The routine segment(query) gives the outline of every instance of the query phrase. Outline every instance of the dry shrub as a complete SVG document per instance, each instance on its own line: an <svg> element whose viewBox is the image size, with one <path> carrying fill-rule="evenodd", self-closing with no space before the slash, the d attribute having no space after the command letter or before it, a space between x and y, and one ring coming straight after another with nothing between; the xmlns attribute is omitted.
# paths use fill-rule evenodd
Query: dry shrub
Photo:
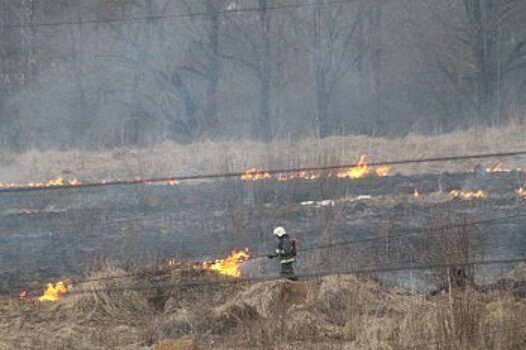
<svg viewBox="0 0 526 350"><path fill-rule="evenodd" d="M89 349L98 348L102 349L121 348L148 342L150 335L146 333L152 318L152 309L146 296L137 291L120 289L135 285L131 279L104 280L92 282L77 286L77 290L82 289L83 293L75 294L74 290L66 297L58 303L54 304L46 303L42 304L32 303L24 306L19 319L7 325L10 330L18 332L21 348L42 349ZM121 275L123 271L112 269L107 269L93 276L97 278ZM119 291L99 291L106 288L115 288Z"/></svg>
<svg viewBox="0 0 526 350"><path fill-rule="evenodd" d="M512 350L519 349L513 344L526 341L526 334L515 331L501 332L488 336L482 334L516 324L526 315L524 301L515 299L506 293L502 295L482 293L472 288L455 289L449 294L441 294L433 297L423 294L412 294L402 289L388 288L370 280L360 279L354 276L327 276L307 283L306 299L296 299L295 303L286 303L289 286L299 285L286 281L258 283L233 295L225 304L212 310L215 320L227 326L220 330L242 343L245 348L308 348L314 344L323 344L323 348L376 349L394 350L407 348L455 350L460 349L485 349Z"/></svg>
<svg viewBox="0 0 526 350"><path fill-rule="evenodd" d="M342 275L340 276L329 276L321 278L317 283L311 286L311 290L315 290L316 294L312 296L312 302L318 311L327 317L331 322L340 326L344 325L357 313L361 313L371 305L374 307L378 300L378 294L374 284L350 275Z"/></svg>
<svg viewBox="0 0 526 350"><path fill-rule="evenodd" d="M173 309L155 318L155 320L152 324L152 332L154 340L171 339L175 339L192 334L194 328L193 321L193 315L187 310L183 308Z"/></svg>
<svg viewBox="0 0 526 350"><path fill-rule="evenodd" d="M305 288L300 284L286 280L276 280L278 281L264 282L254 284L247 289L238 293L224 304L212 310L212 318L220 322L235 319L240 322L253 321L262 318L270 318L284 313L291 305L302 301L301 292L298 292L298 288Z"/></svg>
<svg viewBox="0 0 526 350"><path fill-rule="evenodd" d="M344 337L344 332L342 328L328 321L324 315L317 313L313 307L298 305L289 309L284 324L283 329L285 333L285 339L297 341L302 340L338 339Z"/></svg>
<svg viewBox="0 0 526 350"><path fill-rule="evenodd" d="M161 310L150 301L158 294L156 290L101 291L96 289L112 287L116 289L135 285L149 286L149 278L134 279L128 278L93 282L81 287L92 291L88 293L67 295L57 304L30 304L7 302L0 304L0 349L143 349L163 339L175 339L187 336L195 337L200 349L329 349L400 350L409 347L425 350L518 350L526 346L526 302L505 291L484 293L474 288L456 288L447 293L431 296L383 286L373 281L350 276L328 276L305 282L293 282L286 280L262 282L245 285L224 285L194 289L174 289ZM124 272L107 268L99 277L120 275Z"/></svg>

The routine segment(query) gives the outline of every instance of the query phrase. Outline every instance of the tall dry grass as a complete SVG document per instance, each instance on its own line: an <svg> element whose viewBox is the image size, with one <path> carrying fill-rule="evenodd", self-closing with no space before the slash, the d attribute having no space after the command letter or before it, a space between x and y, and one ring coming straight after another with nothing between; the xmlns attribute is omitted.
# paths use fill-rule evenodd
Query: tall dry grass
<svg viewBox="0 0 526 350"><path fill-rule="evenodd" d="M349 136L320 139L310 138L297 141L277 140L269 144L265 144L244 140L236 140L220 142L203 142L186 145L180 145L168 141L143 149L126 148L104 149L97 151L45 151L33 150L23 154L12 154L0 150L0 182L48 180L60 175L65 177L89 180L115 178L162 176L173 176L185 174L220 172L224 170L239 171L254 167L265 168L281 168L330 164L353 163L363 154L367 154L372 161L427 157L516 150L526 149L526 124L514 124L499 128L474 128L435 136L412 134L402 138L376 138L365 136ZM485 165L494 164L496 160L490 159L485 161L467 161L447 164L425 164L400 167L394 170L405 173L414 173L470 170L479 162ZM503 160L504 164L510 168L525 167L521 158Z"/></svg>
<svg viewBox="0 0 526 350"><path fill-rule="evenodd" d="M372 280L348 275L334 275L298 282L283 280L233 285L219 285L188 288L103 291L97 289L108 287L144 286L151 287L160 277L165 282L175 283L185 279L187 272L175 270L171 275L128 278L93 282L81 287L92 292L67 296L56 304L28 304L9 301L0 304L0 349L150 349L161 340L188 337L196 340L200 349L327 349L402 350L406 349L441 350L470 350L474 349L505 350L523 349L526 344L526 301L505 291L482 292L470 287L453 289L448 293L432 296L396 288L388 288ZM115 276L124 272L107 268L94 277Z"/></svg>

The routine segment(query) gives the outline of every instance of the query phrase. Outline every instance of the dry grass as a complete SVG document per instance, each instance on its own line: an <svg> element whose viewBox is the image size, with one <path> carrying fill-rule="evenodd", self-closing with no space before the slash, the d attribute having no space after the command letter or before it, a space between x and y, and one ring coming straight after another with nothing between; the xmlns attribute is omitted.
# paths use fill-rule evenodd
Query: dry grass
<svg viewBox="0 0 526 350"><path fill-rule="evenodd" d="M186 336L197 339L200 349L378 349L400 350L408 348L421 349L484 349L507 350L523 349L526 344L526 302L505 292L482 293L470 288L460 289L433 297L425 294L412 294L405 290L385 287L373 281L350 276L329 276L305 282L292 282L284 280L237 285L207 286L187 289L98 292L66 296L58 304L42 304L6 302L1 305L0 336L0 349L147 349L160 340ZM136 285L148 286L153 282L152 277L140 279L124 279L94 282L81 288L121 287ZM164 281L174 282L186 277L178 272L162 277ZM106 269L97 276L123 274L120 270Z"/></svg>
<svg viewBox="0 0 526 350"><path fill-rule="evenodd" d="M276 141L270 144L264 144L248 141L203 142L185 146L167 142L143 149L135 149L125 148L87 152L74 150L70 151L53 151L43 152L35 150L19 155L15 155L0 151L0 178L2 182L45 181L60 175L69 178L79 178L85 180L176 175L228 171L242 171L252 167L275 168L356 162L361 154L367 154L370 160L387 160L517 150L526 149L526 123L499 128L472 129L436 136L427 136L411 134L403 138L374 138L363 136L334 137L323 139L305 139L298 142ZM443 172L444 164L423 164L400 167L394 170L405 173ZM448 171L462 171L471 169L480 161L465 161L447 165ZM520 159L503 159L504 165L510 168L525 167ZM483 165L493 165L495 160L482 161Z"/></svg>

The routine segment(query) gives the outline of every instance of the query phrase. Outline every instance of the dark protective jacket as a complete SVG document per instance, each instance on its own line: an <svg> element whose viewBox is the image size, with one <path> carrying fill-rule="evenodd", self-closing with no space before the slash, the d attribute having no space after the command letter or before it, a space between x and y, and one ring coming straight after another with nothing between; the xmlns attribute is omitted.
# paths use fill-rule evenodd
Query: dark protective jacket
<svg viewBox="0 0 526 350"><path fill-rule="evenodd" d="M279 242L278 247L276 250L275 256L280 258L281 264L292 264L295 260L296 251L295 253L295 247L291 241L289 236L287 234L279 238Z"/></svg>

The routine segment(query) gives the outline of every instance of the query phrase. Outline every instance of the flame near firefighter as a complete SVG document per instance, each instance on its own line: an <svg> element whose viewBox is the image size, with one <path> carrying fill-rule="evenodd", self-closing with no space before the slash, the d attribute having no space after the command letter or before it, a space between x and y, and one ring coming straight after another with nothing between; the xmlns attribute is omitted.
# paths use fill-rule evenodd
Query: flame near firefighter
<svg viewBox="0 0 526 350"><path fill-rule="evenodd" d="M39 302L55 302L59 300L61 296L67 292L68 288L64 281L59 281L54 286L52 282L48 284L44 292L41 296L36 298ZM21 301L29 300L33 300L33 297L28 297L28 293L25 290L19 293L18 298Z"/></svg>
<svg viewBox="0 0 526 350"><path fill-rule="evenodd" d="M244 250L238 251L232 251L228 258L215 260L215 262L203 262L202 267L204 270L213 271L225 276L234 277L240 277L241 274L239 268L239 264L244 261L245 261L250 257L248 247Z"/></svg>
<svg viewBox="0 0 526 350"><path fill-rule="evenodd" d="M415 188L414 191L413 196L416 198L420 197L419 196L419 192L417 188Z"/></svg>
<svg viewBox="0 0 526 350"><path fill-rule="evenodd" d="M58 281L55 286L51 283L48 284L46 290L45 290L43 295L37 298L41 302L49 301L54 302L55 302L59 300L61 295L67 292L68 289L63 281Z"/></svg>
<svg viewBox="0 0 526 350"><path fill-rule="evenodd" d="M454 190L450 192L450 195L455 198L459 198L467 200L474 199L483 199L487 197L487 193L482 190L472 191L458 190Z"/></svg>

